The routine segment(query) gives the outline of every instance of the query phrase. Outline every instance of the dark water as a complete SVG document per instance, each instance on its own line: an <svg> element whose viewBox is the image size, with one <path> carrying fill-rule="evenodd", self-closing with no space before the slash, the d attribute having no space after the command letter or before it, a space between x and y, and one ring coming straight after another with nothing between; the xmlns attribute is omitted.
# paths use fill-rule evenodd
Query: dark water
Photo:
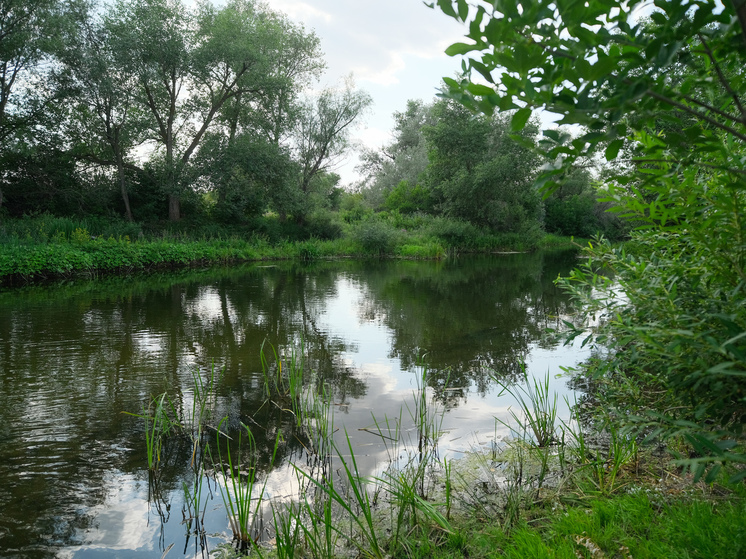
<svg viewBox="0 0 746 559"><path fill-rule="evenodd" d="M121 412L139 412L152 396L167 390L181 406L188 407L195 370L205 377L213 366L226 369L218 390L218 412L233 424L252 423L260 450L270 453L278 430L292 432L292 420L263 406L259 349L265 339L279 349L305 346L314 383L331 388L336 428L352 434L363 471L376 472L384 463L383 451L367 430L376 419L397 417L412 394L423 357L429 370L427 394L445 408L441 449L457 455L499 436L494 417L506 418L510 400L500 395L490 376L498 373L505 381L520 377L524 361L530 374L557 374L585 357L579 349L559 346L544 335L570 308L569 300L552 282L574 264L572 252L474 257L442 262L332 262L246 266L143 277L106 279L0 292L0 557L159 557L171 543L170 557L202 555L203 548L189 538L182 522L182 482L190 483L189 445L172 445L156 489L149 484L142 421ZM272 497L292 495L293 483L287 464L303 455L299 439L287 435L274 468L263 473ZM208 503L205 523L211 546L231 538L222 502L217 496ZM566 391L563 381L556 380L556 389Z"/></svg>

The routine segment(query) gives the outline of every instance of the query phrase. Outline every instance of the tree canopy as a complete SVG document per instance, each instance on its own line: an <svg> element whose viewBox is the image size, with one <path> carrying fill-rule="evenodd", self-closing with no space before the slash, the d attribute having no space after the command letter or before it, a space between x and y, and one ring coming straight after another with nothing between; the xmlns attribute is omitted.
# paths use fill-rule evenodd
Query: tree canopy
<svg viewBox="0 0 746 559"><path fill-rule="evenodd" d="M614 160L625 146L650 129L655 120L672 121L678 125L672 130L660 130L634 158L640 164L670 163L675 166L695 165L725 171L734 185L746 182L746 160L743 156L746 139L746 112L742 98L746 83L744 59L746 54L746 4L737 0L722 7L711 1L670 0L653 2L654 7L643 1L592 0L585 3L563 0L481 2L471 11L465 1L438 0L437 5L445 13L467 24L469 42L457 43L446 49L450 55L467 54L464 80L446 79L449 95L471 109L485 112L515 110L512 122L514 130L522 129L534 110L543 109L560 116L558 124L584 126L584 133L574 138L554 130L545 131L541 146L551 161L539 182L553 185L577 158L591 156L602 150L607 160ZM687 126L680 127L681 114L688 116Z"/></svg>
<svg viewBox="0 0 746 559"><path fill-rule="evenodd" d="M16 216L29 211L68 211L52 200L75 199L80 213L110 211L113 205L128 219L161 219L166 207L169 220L179 220L184 200L192 211L200 205L209 212L210 199L222 215L246 219L269 208L286 213L298 213L303 204L291 204L348 144L348 131L370 101L367 95L349 86L341 93L329 88L310 111L308 91L325 67L318 36L257 0L230 0L220 6L207 1L194 4L179 0L117 0L111 3L7 0L0 7L0 157L4 158L0 206ZM344 123L323 129L323 142L314 131L314 156L296 147L309 144L301 123L326 118L342 106ZM50 156L61 166L72 165L74 179L63 184L48 172ZM29 207L28 187L38 194L36 207ZM357 104L335 103L338 95Z"/></svg>

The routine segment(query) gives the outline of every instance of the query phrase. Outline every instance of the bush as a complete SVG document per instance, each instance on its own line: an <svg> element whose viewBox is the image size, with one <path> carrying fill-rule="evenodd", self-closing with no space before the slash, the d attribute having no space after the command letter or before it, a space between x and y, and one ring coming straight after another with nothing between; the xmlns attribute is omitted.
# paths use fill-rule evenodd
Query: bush
<svg viewBox="0 0 746 559"><path fill-rule="evenodd" d="M656 412L643 411L631 419L642 429L686 438L700 458L690 464L701 474L708 463L746 462L746 391L743 380L746 375L746 307L743 303L746 254L746 221L743 210L746 199L745 191L718 184L718 177L706 178L697 168L689 168L674 176L660 176L655 183L646 184L646 199L624 187L610 186L610 197L616 197L625 215L643 225L632 233L632 241L621 248L603 240L595 242L586 250L592 261L562 282L579 298L584 300L590 313L609 317L601 332L601 341L618 349L603 366L596 369L597 374L612 380L624 376L644 394L655 394L656 402L647 402ZM630 406L641 404L640 399L620 398L608 405L617 405L619 418L630 418ZM598 269L612 270L614 279L600 275ZM716 476L719 464L710 471Z"/></svg>
<svg viewBox="0 0 746 559"><path fill-rule="evenodd" d="M378 220L371 219L360 223L355 229L353 233L354 237L361 246L364 252L373 255L379 256L391 254L395 246L397 238L397 232L395 228L389 224Z"/></svg>
<svg viewBox="0 0 746 559"><path fill-rule="evenodd" d="M305 226L309 237L324 240L333 240L342 236L342 226L335 218L335 214L329 211L323 210L318 210L312 214L307 218Z"/></svg>
<svg viewBox="0 0 746 559"><path fill-rule="evenodd" d="M485 234L476 227L476 226L468 222L460 220L439 217L434 219L428 228L427 233L440 239L449 247L470 249L477 246L479 238Z"/></svg>

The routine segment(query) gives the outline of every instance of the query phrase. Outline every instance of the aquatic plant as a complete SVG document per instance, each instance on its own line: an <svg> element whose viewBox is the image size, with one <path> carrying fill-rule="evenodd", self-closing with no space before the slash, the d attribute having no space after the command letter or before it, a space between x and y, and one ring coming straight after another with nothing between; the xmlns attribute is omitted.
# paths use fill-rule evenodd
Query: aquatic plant
<svg viewBox="0 0 746 559"><path fill-rule="evenodd" d="M624 484L619 484L618 479L622 471L627 465L636 460L638 451L637 442L634 437L623 433L613 423L607 422L605 429L609 436L608 443L605 449L591 449L581 426L578 423L576 428L565 427L571 439L569 448L574 457L577 464L579 473L587 473L588 478L598 491L604 495L608 495L622 488Z"/></svg>
<svg viewBox="0 0 746 559"><path fill-rule="evenodd" d="M282 352L278 352L276 348L265 339L260 348L260 358L263 376L264 394L269 399L276 398L281 400L290 399L290 411L295 414L297 426L301 426L301 399L303 388L305 364L305 347L302 339L299 349L292 348L289 354L286 354L284 364ZM275 365L270 364L265 353L265 346L269 346Z"/></svg>
<svg viewBox="0 0 746 559"><path fill-rule="evenodd" d="M535 444L540 447L545 447L551 444L555 439L557 424L557 393L550 393L550 379L548 371L542 380L535 378L530 382L523 364L523 383L511 386L502 381L497 375L491 376L502 389L499 395L507 393L515 399L520 410L520 414L510 409L511 416L521 430L532 434ZM497 419L507 427L511 428L510 424Z"/></svg>
<svg viewBox="0 0 746 559"><path fill-rule="evenodd" d="M208 421L213 418L213 415L217 400L216 386L226 372L224 367L217 372L214 361L211 366L210 373L207 379L203 379L198 368L195 368L192 372L193 382L192 403L189 415L186 419L190 427L190 436L192 440L193 446L192 458L191 462L194 466L196 456Z"/></svg>
<svg viewBox="0 0 746 559"><path fill-rule="evenodd" d="M242 455L244 437L247 442L249 459L248 463L234 462L230 446L230 438L226 436L226 451L225 456L221 450L220 437L217 442L218 462L213 461L214 469L222 477L217 481L220 492L234 537L242 546L247 546L254 542L256 532L254 526L262 499L264 487L258 488L256 456L256 443L251 431L246 425L242 424L238 434L238 439L235 451L238 456ZM221 428L226 419L225 417L218 426L218 431L222 432ZM206 447L212 458L210 447Z"/></svg>
<svg viewBox="0 0 746 559"><path fill-rule="evenodd" d="M374 517L373 506L368 490L369 481L360 474L349 434L345 432L349 462L344 456L337 446L333 444L336 456L341 466L339 470L342 479L343 489L339 490L331 476L327 479L319 479L296 467L296 471L309 482L311 486L316 488L329 499L330 503L335 503L345 514L350 520L355 529L349 533L335 526L330 527L364 556L382 559L387 556L377 534L377 527Z"/></svg>
<svg viewBox="0 0 746 559"><path fill-rule="evenodd" d="M148 408L140 414L125 411L124 413L144 420L145 427L144 431L148 464L149 470L154 471L160 466L163 438L180 426L178 415L168 394L164 392L158 396L152 398L148 404Z"/></svg>
<svg viewBox="0 0 746 559"><path fill-rule="evenodd" d="M290 501L283 510L278 510L279 507L273 503L271 507L273 523L275 532L275 547L278 559L294 559L300 546L301 528L303 524L300 514L300 505Z"/></svg>

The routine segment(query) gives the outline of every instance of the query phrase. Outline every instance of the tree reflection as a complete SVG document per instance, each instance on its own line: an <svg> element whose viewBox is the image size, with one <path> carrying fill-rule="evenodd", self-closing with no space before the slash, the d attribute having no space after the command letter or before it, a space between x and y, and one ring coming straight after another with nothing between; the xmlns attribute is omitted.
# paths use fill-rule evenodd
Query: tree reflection
<svg viewBox="0 0 746 559"><path fill-rule="evenodd" d="M379 322L389 333L388 357L398 359L401 369L414 371L425 354L431 384L441 400L457 406L470 386L485 392L493 372L509 379L517 377L530 349L556 317L567 312L570 302L551 281L569 268L568 255L524 254L440 262L319 262L308 265L293 263L107 279L0 293L0 419L4 444L0 446L0 549L46 549L51 557L57 548L75 544L93 524L90 510L105 500L107 479L124 472L146 478L142 424L122 411L139 412L152 396L167 391L181 411L189 408L195 368L206 376L214 365L225 369L214 417L228 417L228 430L249 424L257 442L260 468L268 469L278 433L285 433L277 461L304 456L309 442L295 427L294 418L279 407L267 403L263 393L259 349L265 339L276 348L304 348L312 392L329 395L339 410L365 397L369 388L356 365L345 358L358 344L334 327L327 307L344 281L355 286L362 302L356 310L359 323ZM163 499L179 490L190 475L188 442L177 438L170 442L158 489Z"/></svg>
<svg viewBox="0 0 746 559"><path fill-rule="evenodd" d="M572 302L552 283L559 273L566 273L573 253L504 254L499 257L475 257L454 261L430 263L401 262L393 266L373 264L369 266L361 283L366 291L366 302L358 311L361 320L379 321L392 331L391 357L399 358L403 368L414 370L423 357L429 369L429 383L443 399L455 404L463 397L463 389L473 387L481 394L487 389L493 374L512 382L522 375L522 365L527 358L531 345L542 339L547 328L556 325L557 317L569 312Z"/></svg>

